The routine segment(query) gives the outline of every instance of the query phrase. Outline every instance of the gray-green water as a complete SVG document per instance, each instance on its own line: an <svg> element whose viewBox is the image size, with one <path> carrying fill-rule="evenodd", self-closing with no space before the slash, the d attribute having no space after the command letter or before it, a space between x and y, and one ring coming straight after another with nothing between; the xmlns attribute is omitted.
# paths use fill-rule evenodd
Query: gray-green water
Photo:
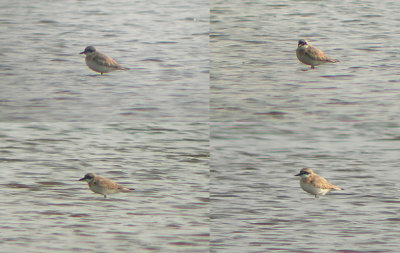
<svg viewBox="0 0 400 253"><path fill-rule="evenodd" d="M399 211L400 175L398 171L400 130L399 117L400 99L399 56L399 19L400 3L393 1L267 1L257 0L247 1L230 0L226 1L212 1L210 46L211 54L210 97L211 139L211 252L397 252L400 247ZM334 192L316 200L301 190L298 178L294 176L302 167L309 167L335 184L345 188L343 192ZM340 63L319 66L314 70L298 61L295 54L297 40L305 38L331 56L340 60Z"/></svg>
<svg viewBox="0 0 400 253"><path fill-rule="evenodd" d="M0 153L1 183L2 193L0 197L1 237L0 252L182 252L188 250L192 252L206 252L209 248L209 170L208 125L196 123L133 124L125 123L104 124L86 123L1 123L0 128ZM112 179L121 184L136 189L132 192L109 195L107 199L90 191L86 183L77 180L90 171Z"/></svg>
<svg viewBox="0 0 400 253"><path fill-rule="evenodd" d="M398 252L400 175L398 170L400 130L399 112L400 104L398 45L400 4L395 1L308 1L242 0L92 1L22 1L0 1L0 57L0 184L2 191L0 198L0 252L262 252ZM302 167L308 167L346 190L315 199L301 190L296 174ZM90 44L132 70L115 72L100 76L88 69L80 52ZM312 71L296 59L295 51L299 38L305 38L341 63L318 66ZM77 181L87 172L94 172L137 190L132 192L111 195L106 199L90 191L86 183Z"/></svg>
<svg viewBox="0 0 400 253"><path fill-rule="evenodd" d="M247 1L214 1L212 5L210 46L211 50L211 120L216 121L273 121L277 118L289 121L301 122L306 121L317 122L326 120L339 121L375 120L386 121L396 119L400 106L399 78L398 71L400 65L397 56L400 52L398 44L400 37L399 21L396 13L400 10L400 3L393 1L345 1L341 2L317 1L265 1L261 0ZM310 67L299 62L296 57L297 42L300 38L305 38L329 55L340 60L340 63L318 66L314 71L307 71Z"/></svg>
<svg viewBox="0 0 400 253"><path fill-rule="evenodd" d="M208 120L209 94L209 57L208 50L209 4L204 1L167 1L157 3L134 1L0 1L0 34L2 41L0 47L1 65L0 121L98 121L163 120L186 121L194 122ZM78 54L88 45L93 45L100 51L112 57L131 70L110 73L100 77L86 66L83 55Z"/></svg>
<svg viewBox="0 0 400 253"><path fill-rule="evenodd" d="M340 123L327 122L314 125L308 123L294 124L245 122L247 123L217 123L212 127L211 144L211 238L212 252L272 252L276 251L291 252L396 252L399 247L398 236L400 232L399 217L400 172L398 168L399 156L400 124L376 122ZM316 199L300 189L299 178L294 176L303 167L308 167L334 184L345 189L341 191L333 192Z"/></svg>

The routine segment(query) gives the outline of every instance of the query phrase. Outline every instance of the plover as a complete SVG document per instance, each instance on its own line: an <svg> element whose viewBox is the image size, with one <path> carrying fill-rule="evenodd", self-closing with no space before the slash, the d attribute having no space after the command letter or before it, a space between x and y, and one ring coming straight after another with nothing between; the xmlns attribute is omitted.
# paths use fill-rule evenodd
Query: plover
<svg viewBox="0 0 400 253"><path fill-rule="evenodd" d="M87 182L89 187L92 191L96 193L101 194L106 198L106 195L121 192L128 192L134 190L134 189L127 188L117 184L117 183L111 180L104 177L98 176L97 174L93 173L88 173L82 178L78 180L81 181L85 181Z"/></svg>
<svg viewBox="0 0 400 253"><path fill-rule="evenodd" d="M300 185L303 190L317 197L320 195L324 195L330 191L333 190L343 190L343 189L330 183L324 178L318 175L308 168L303 168L300 172L294 176L300 176Z"/></svg>
<svg viewBox="0 0 400 253"><path fill-rule="evenodd" d="M110 72L116 70L129 70L129 68L126 68L118 64L115 60L108 56L102 53L97 51L94 46L87 46L84 51L79 54L84 54L86 55L85 60L86 63L89 68L96 72L102 73L101 74Z"/></svg>
<svg viewBox="0 0 400 253"><path fill-rule="evenodd" d="M309 44L307 40L303 39L300 39L298 43L298 47L296 51L297 59L298 57L299 61L307 65L311 65L311 69L314 69L314 66L330 62L332 63L339 62L337 59L329 58L331 57L326 56L324 52L313 46Z"/></svg>

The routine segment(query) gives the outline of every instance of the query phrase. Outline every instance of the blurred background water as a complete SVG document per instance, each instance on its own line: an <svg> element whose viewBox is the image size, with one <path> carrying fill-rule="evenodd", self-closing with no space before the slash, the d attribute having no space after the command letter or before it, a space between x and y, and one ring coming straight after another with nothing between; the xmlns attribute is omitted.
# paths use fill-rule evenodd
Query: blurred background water
<svg viewBox="0 0 400 253"><path fill-rule="evenodd" d="M372 122L328 122L311 125L307 122L286 124L279 122L270 122L224 123L213 123L211 133L211 252L363 252L398 252L400 245L398 238L400 231L400 182L399 159L400 123ZM303 167L308 167L334 184L344 188L344 191L335 191L317 199L301 190L299 183L299 178L294 176Z"/></svg>
<svg viewBox="0 0 400 253"><path fill-rule="evenodd" d="M83 123L0 123L0 158L1 176L0 215L1 221L0 252L209 252L209 137L208 124L192 123L134 123L109 123L105 124ZM135 188L134 192L109 195L106 200L102 195L91 192L85 182L77 181L87 172L93 172L111 179L127 187Z"/></svg>
<svg viewBox="0 0 400 253"><path fill-rule="evenodd" d="M387 0L379 1L298 1L290 0L280 1L272 0L268 1L258 0L243 1L235 0L216 0L211 2L210 46L211 50L211 120L216 121L272 121L276 119L301 122L305 120L322 121L326 119L334 121L374 120L396 120L400 106L399 73L400 64L398 60L400 35L399 18L397 14L400 10L400 2ZM310 67L299 62L296 57L297 41L302 38L308 39L310 43L324 51L329 56L339 59L341 63L318 66L315 70L309 71Z"/></svg>
<svg viewBox="0 0 400 253"><path fill-rule="evenodd" d="M117 121L140 120L208 121L209 99L209 51L208 47L209 15L209 3L205 1L182 1L178 0L156 1L20 1L0 1L0 56L2 60L0 64L1 86L0 101L0 121ZM100 51L110 56L122 65L132 69L129 71L118 71L101 76L87 68L83 55L78 55L87 45L93 45Z"/></svg>

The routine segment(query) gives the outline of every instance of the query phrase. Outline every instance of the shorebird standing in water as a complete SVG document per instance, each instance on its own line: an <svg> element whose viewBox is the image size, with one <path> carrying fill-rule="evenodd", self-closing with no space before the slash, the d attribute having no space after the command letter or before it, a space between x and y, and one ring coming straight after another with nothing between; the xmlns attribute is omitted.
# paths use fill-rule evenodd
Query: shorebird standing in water
<svg viewBox="0 0 400 253"><path fill-rule="evenodd" d="M93 173L88 173L82 178L78 180L81 181L85 181L87 182L89 187L94 193L102 194L105 199L107 194L112 194L120 192L129 192L133 190L135 189L133 189L127 188L122 186L111 180L104 177L98 176L97 174Z"/></svg>
<svg viewBox="0 0 400 253"><path fill-rule="evenodd" d="M102 53L97 51L94 46L87 46L84 51L79 54L84 54L86 55L85 60L86 63L89 68L96 72L102 73L101 74L110 72L116 70L129 70L129 68L126 68L118 64L115 60L108 56Z"/></svg>
<svg viewBox="0 0 400 253"><path fill-rule="evenodd" d="M303 168L300 172L294 176L300 176L300 185L303 190L315 196L316 198L321 195L322 196L332 190L343 190L343 189L330 183L324 178L318 175L308 168Z"/></svg>
<svg viewBox="0 0 400 253"><path fill-rule="evenodd" d="M313 46L309 44L307 40L303 39L300 39L298 43L298 47L296 51L297 59L298 57L299 61L307 65L311 65L311 69L314 69L314 66L319 65L325 63L332 63L339 62L339 60L334 59L327 56L326 56L324 52Z"/></svg>

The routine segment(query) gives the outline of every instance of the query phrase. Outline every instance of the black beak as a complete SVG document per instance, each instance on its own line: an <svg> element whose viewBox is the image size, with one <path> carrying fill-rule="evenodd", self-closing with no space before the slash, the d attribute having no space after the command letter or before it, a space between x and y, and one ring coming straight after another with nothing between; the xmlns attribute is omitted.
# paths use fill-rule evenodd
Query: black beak
<svg viewBox="0 0 400 253"><path fill-rule="evenodd" d="M302 171L301 172L295 175L296 176L300 176L305 174L309 174L309 173Z"/></svg>
<svg viewBox="0 0 400 253"><path fill-rule="evenodd" d="M79 54L85 54L85 51L84 51Z"/></svg>
<svg viewBox="0 0 400 253"><path fill-rule="evenodd" d="M84 181L85 179L86 178L82 178L77 181Z"/></svg>

